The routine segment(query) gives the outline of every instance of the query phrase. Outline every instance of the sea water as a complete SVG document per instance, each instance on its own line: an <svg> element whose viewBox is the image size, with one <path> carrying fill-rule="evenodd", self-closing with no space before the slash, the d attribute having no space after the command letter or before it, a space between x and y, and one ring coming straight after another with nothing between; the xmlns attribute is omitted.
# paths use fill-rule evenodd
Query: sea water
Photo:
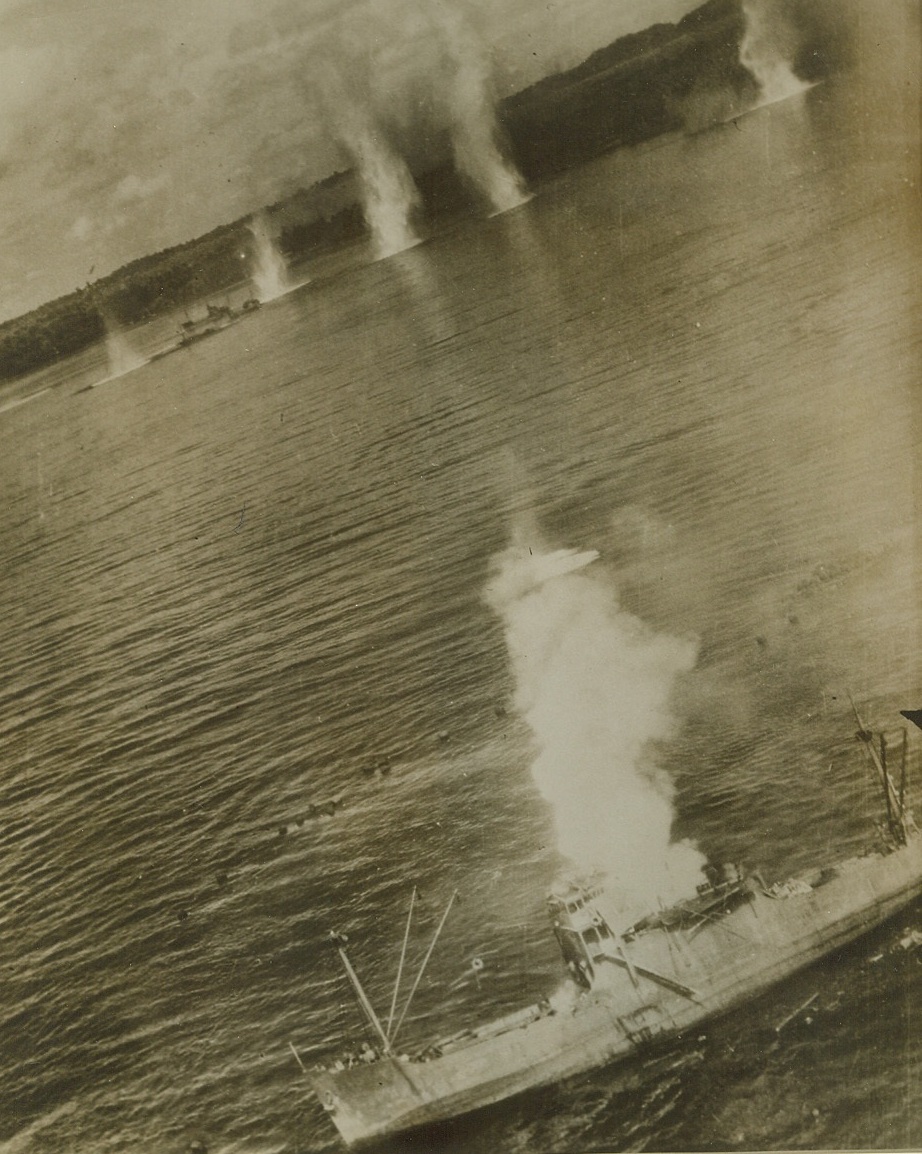
<svg viewBox="0 0 922 1154"><path fill-rule="evenodd" d="M459 226L390 259L315 280L204 342L143 366L102 390L80 391L89 368L0 413L2 702L0 1151L13 1152L184 1151L195 1138L213 1152L333 1151L338 1139L289 1052L292 1041L306 1064L329 1060L361 1039L361 1018L324 936L343 931L374 1003L387 1012L411 888L420 890L409 958L414 972L452 890L460 894L400 1034L406 1048L553 992L563 976L542 904L560 866L552 815L530 777L534 740L517 714L502 627L483 597L492 562L524 515L549 548L594 549L622 604L652 629L694 641L698 661L674 694L679 731L656 755L675 785L676 831L716 861L739 860L776 878L862 849L883 809L855 739L849 689L874 725L896 726L899 709L922 706L913 504L917 489L920 234L915 216L917 156L893 145L894 115L878 106L876 126L859 109L848 75L724 125L615 153L544 185L515 212ZM919 1146L919 1041L911 1026L921 987L920 955L897 947L913 909L895 926L641 1065L598 1072L449 1126L417 1147L469 1151ZM773 1027L815 992L813 1008L776 1033Z"/></svg>

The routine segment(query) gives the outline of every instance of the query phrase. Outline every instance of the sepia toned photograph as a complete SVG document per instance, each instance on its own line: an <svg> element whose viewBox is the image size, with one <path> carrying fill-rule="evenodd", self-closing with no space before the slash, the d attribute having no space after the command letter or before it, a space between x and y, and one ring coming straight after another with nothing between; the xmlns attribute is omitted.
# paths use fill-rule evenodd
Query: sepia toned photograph
<svg viewBox="0 0 922 1154"><path fill-rule="evenodd" d="M922 710L919 453L922 442L922 5L909 0L0 0L0 735L0 1081L0 1154L481 1154L922 1149Z"/></svg>

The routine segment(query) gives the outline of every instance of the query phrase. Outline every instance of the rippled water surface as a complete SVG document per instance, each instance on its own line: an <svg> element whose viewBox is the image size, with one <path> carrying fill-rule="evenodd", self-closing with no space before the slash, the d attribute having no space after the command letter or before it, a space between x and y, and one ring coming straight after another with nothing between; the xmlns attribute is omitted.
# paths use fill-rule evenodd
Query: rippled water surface
<svg viewBox="0 0 922 1154"><path fill-rule="evenodd" d="M706 132L617 153L550 183L518 211L461 226L389 260L314 281L214 337L89 391L103 370L90 359L0 406L3 824L0 830L2 1149L9 1154L75 1151L184 1151L196 1137L212 1151L334 1151L338 1140L293 1062L289 1039L308 1063L330 1058L357 1034L358 1014L322 937L334 926L347 934L374 999L387 1006L411 884L420 886L419 955L454 887L460 895L405 1027L408 1044L546 994L561 978L542 903L558 865L551 817L530 778L531 737L514 712L502 628L482 598L491 558L507 544L514 512L528 510L549 545L596 549L624 604L653 628L700 640L697 668L678 687L679 736L661 756L677 785L677 830L718 860L742 859L776 876L859 849L879 811L844 697L850 687L875 724L895 725L898 709L922 705L913 513L919 408L917 164L856 116L845 79ZM920 1044L912 1026L922 955L890 949L917 911L900 923L691 1040L630 1070L604 1070L454 1125L423 1142L461 1151L918 1146ZM818 1012L776 1038L770 1027L818 990Z"/></svg>

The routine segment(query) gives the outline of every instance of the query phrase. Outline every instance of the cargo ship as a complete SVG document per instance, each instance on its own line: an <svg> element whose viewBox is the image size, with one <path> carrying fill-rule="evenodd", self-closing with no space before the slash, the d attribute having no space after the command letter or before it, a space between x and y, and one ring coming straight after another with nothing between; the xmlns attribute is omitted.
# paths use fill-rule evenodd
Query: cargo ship
<svg viewBox="0 0 922 1154"><path fill-rule="evenodd" d="M743 876L735 866L709 867L708 876L689 899L622 926L607 904L603 878L572 878L554 887L547 900L551 924L569 978L555 997L408 1052L397 1045L400 1027L452 904L444 914L399 1018L394 1020L412 912L412 899L390 1015L382 1024L348 958L344 936L330 935L364 1014L369 1037L358 1050L328 1066L306 1071L313 1089L348 1147L470 1113L528 1090L643 1053L647 1047L723 1014L886 921L922 892L922 838L906 802L907 740L903 730L901 771L896 782L887 766L887 740L867 732L856 710L860 739L882 785L887 814L876 848L868 853L768 885L759 873Z"/></svg>

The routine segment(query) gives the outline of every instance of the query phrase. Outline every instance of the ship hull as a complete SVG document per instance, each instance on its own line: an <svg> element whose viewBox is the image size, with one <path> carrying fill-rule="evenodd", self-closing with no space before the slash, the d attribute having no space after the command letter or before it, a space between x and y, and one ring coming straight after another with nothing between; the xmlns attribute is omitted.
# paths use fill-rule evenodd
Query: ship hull
<svg viewBox="0 0 922 1154"><path fill-rule="evenodd" d="M663 929L644 933L623 947L630 967L610 965L591 991L580 995L571 1008L554 1012L536 1007L532 1019L512 1025L488 1024L429 1061L386 1056L370 1064L311 1074L313 1088L348 1146L481 1109L517 1094L633 1055L655 1040L663 1040L729 1010L881 924L922 893L922 840L917 835L902 849L845 862L820 882L802 882L781 895L759 890L735 911L689 930ZM668 976L674 989L649 979L644 973Z"/></svg>

